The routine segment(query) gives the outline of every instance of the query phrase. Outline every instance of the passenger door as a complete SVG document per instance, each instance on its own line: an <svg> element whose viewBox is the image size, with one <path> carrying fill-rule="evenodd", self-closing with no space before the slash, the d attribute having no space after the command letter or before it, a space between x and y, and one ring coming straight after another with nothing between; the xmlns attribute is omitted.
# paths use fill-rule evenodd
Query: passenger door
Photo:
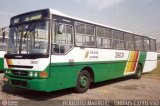
<svg viewBox="0 0 160 106"><path fill-rule="evenodd" d="M53 33L52 37L53 35L52 40L52 54L60 54L62 55L68 53L72 48L74 43L73 40L74 42L73 37L73 26L71 21L67 19L59 18L54 18L53 21Z"/></svg>

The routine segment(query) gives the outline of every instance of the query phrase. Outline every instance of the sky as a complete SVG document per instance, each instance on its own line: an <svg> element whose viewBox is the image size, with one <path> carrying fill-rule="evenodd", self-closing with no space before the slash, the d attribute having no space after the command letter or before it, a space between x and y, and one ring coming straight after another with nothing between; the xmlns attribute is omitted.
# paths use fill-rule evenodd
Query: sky
<svg viewBox="0 0 160 106"><path fill-rule="evenodd" d="M17 15L22 13L40 9L49 8L55 9L64 13L65 14L76 17L106 25L125 30L141 35L150 36L156 38L157 38L158 42L160 42L160 0L0 0L1 1L0 6L0 27L7 26L9 25L10 19L12 16Z"/></svg>

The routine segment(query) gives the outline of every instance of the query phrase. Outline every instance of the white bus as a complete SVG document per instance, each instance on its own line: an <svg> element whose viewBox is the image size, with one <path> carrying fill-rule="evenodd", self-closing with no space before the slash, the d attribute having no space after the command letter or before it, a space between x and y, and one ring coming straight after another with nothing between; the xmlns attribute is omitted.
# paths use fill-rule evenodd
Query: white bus
<svg viewBox="0 0 160 106"><path fill-rule="evenodd" d="M11 18L9 40L7 53L5 55L5 60L4 65L5 69L4 82L12 86L28 89L48 92L68 88L75 87L76 91L81 93L86 91L89 89L90 83L95 83L111 79L128 76L134 76L134 78L140 78L142 73L152 71L157 65L156 39L150 37L138 35L133 33L99 24L81 19L76 18L69 16L57 11L50 9L46 9L42 10L34 11L15 16Z"/></svg>

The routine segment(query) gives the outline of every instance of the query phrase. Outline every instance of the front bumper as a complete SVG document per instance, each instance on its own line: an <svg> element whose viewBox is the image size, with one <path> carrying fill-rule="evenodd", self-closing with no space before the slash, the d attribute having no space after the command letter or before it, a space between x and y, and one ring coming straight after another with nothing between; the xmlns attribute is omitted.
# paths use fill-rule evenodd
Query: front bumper
<svg viewBox="0 0 160 106"><path fill-rule="evenodd" d="M17 78L6 75L4 75L3 79L6 79L4 80L3 80L5 85L10 85L16 87L28 89L38 91L42 91L46 92L49 90L47 88L49 87L47 85L48 79L31 79Z"/></svg>

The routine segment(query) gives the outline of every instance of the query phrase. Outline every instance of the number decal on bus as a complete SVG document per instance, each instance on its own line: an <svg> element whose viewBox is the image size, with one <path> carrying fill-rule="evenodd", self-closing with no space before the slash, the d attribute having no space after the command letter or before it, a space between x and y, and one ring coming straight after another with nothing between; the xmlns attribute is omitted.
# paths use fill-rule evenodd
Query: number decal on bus
<svg viewBox="0 0 160 106"><path fill-rule="evenodd" d="M124 53L122 52L115 52L115 58L124 58Z"/></svg>

